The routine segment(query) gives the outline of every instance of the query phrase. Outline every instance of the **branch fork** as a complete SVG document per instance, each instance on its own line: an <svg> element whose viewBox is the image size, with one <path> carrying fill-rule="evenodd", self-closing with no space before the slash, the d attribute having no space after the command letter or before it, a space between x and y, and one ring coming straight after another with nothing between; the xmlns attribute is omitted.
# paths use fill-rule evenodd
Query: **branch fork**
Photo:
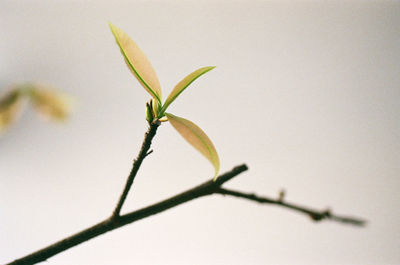
<svg viewBox="0 0 400 265"><path fill-rule="evenodd" d="M140 209L121 215L121 209L127 197L133 183L136 175L144 159L151 153L150 146L160 124L158 121L149 123L149 128L146 134L137 158L134 160L132 169L128 177L122 193L110 217L71 236L65 238L33 253L9 263L7 265L19 265L34 264L45 260L57 254L91 239L126 225L151 216L162 212L189 201L202 197L214 194L217 194L251 200L260 203L274 204L308 215L315 221L320 221L325 219L358 226L363 226L366 222L363 220L356 218L333 215L330 210L320 211L289 203L284 201L284 192L281 192L277 199L257 196L256 194L250 194L223 188L222 185L248 169L248 167L244 164L235 167L231 170L221 175L216 179L211 179L199 185L167 199Z"/></svg>

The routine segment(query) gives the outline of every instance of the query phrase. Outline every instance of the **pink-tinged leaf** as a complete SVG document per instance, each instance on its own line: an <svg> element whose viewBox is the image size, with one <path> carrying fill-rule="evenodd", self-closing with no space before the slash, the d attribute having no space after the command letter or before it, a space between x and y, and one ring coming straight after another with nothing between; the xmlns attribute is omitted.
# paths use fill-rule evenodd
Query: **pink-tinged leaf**
<svg viewBox="0 0 400 265"><path fill-rule="evenodd" d="M174 115L169 113L166 113L168 120L171 124L183 137L188 142L204 156L209 160L214 167L215 171L214 177L216 178L219 171L220 165L219 157L215 148L213 144L207 135L196 125L192 122L183 118Z"/></svg>
<svg viewBox="0 0 400 265"><path fill-rule="evenodd" d="M161 103L161 87L157 76L150 62L142 51L138 46L127 34L117 27L110 23L109 24L110 28L119 47L127 65L130 70L141 84L151 96Z"/></svg>

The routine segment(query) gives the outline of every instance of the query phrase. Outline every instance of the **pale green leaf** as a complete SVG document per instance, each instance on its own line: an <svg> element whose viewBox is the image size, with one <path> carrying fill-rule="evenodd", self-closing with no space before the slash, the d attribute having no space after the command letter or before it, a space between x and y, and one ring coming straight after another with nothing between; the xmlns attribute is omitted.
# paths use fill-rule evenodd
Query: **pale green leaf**
<svg viewBox="0 0 400 265"><path fill-rule="evenodd" d="M162 111L163 113L167 108L184 90L193 82L202 75L215 68L215 66L210 66L206 67L203 67L195 71L188 75L177 84L169 95L165 102Z"/></svg>
<svg viewBox="0 0 400 265"><path fill-rule="evenodd" d="M220 165L219 157L213 144L207 135L196 125L192 122L183 118L174 115L169 113L166 113L168 120L171 124L183 137L187 141L204 156L211 162L215 169L215 173L214 177L216 178L219 171Z"/></svg>
<svg viewBox="0 0 400 265"><path fill-rule="evenodd" d="M124 32L122 30L110 23L109 24L110 28L114 36L123 56L128 67L137 79L150 95L154 98L161 103L161 87L157 76L151 64L145 55L135 42Z"/></svg>

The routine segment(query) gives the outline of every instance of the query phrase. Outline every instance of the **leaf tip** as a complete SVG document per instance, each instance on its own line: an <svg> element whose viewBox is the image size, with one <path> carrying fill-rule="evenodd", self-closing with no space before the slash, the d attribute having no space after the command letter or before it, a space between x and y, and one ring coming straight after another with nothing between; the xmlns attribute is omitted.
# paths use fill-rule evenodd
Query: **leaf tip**
<svg viewBox="0 0 400 265"><path fill-rule="evenodd" d="M115 25L110 22L112 21L108 21L108 25L112 32L114 32Z"/></svg>
<svg viewBox="0 0 400 265"><path fill-rule="evenodd" d="M216 68L216 66L208 66L201 68L204 69L204 70L203 74L208 72Z"/></svg>
<svg viewBox="0 0 400 265"><path fill-rule="evenodd" d="M192 122L183 118L174 115L170 113L165 113L171 125L180 133L183 138L203 155L213 166L215 170L214 176L214 180L218 179L217 178L220 167L220 162L218 154L213 144L207 135L196 125Z"/></svg>

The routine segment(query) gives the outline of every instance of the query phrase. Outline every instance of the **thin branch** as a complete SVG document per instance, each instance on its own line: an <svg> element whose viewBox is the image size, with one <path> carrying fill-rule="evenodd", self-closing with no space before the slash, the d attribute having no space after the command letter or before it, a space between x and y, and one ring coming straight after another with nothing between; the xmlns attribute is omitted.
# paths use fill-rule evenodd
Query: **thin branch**
<svg viewBox="0 0 400 265"><path fill-rule="evenodd" d="M116 206L113 212L113 217L119 217L121 209L126 199L132 185L135 177L143 161L152 151L152 150L149 151L151 144L152 140L154 137L160 124L159 122L155 122L150 124L148 130L145 135L141 148L137 157L134 161L131 171L127 179L124 189Z"/></svg>
<svg viewBox="0 0 400 265"><path fill-rule="evenodd" d="M301 206L292 203L284 202L282 195L280 198L276 199L265 197L261 197L251 193L245 193L228 189L219 188L215 193L237 197L250 200L255 201L259 203L273 204L281 206L307 215L314 221L321 221L327 219L338 222L345 223L357 226L362 226L366 225L366 221L358 218L340 216L332 214L329 210L318 211L307 207Z"/></svg>
<svg viewBox="0 0 400 265"><path fill-rule="evenodd" d="M246 165L241 165L222 175L215 181L212 179L202 184L177 195L165 200L121 216L116 217L113 215L109 218L102 221L97 224L79 232L22 258L15 260L7 265L21 265L34 264L38 262L44 261L53 256L70 248L103 234L123 226L139 220L164 211L194 199L204 196L212 194L223 184L248 169Z"/></svg>
<svg viewBox="0 0 400 265"><path fill-rule="evenodd" d="M361 226L365 224L365 221L359 219L334 215L327 211L320 212L312 209L284 202L282 197L279 199L273 199L221 188L221 186L225 183L248 169L246 165L240 165L222 175L215 181L212 179L186 191L162 201L135 211L117 217L113 216L107 219L102 221L95 225L53 244L22 258L8 264L8 265L23 264L34 264L38 262L44 261L51 257L72 247L113 230L172 208L189 201L212 194L222 194L247 199L261 203L266 203L279 205L290 209L304 213L310 216L313 220L318 221L325 219Z"/></svg>
<svg viewBox="0 0 400 265"><path fill-rule="evenodd" d="M245 193L224 189L220 187L225 183L248 169L246 165L241 165L234 168L230 171L218 177L215 181L212 179L186 191L162 201L135 211L120 216L121 209L126 199L135 177L145 157L151 153L150 148L152 140L156 133L159 123L151 123L146 134L140 151L137 158L134 161L132 169L128 177L124 189L114 210L110 217L92 226L33 253L9 263L9 264L34 264L45 260L57 254L82 243L113 230L172 208L189 201L205 196L213 194L220 194L233 196L243 198L262 203L269 203L278 205L298 211L309 215L313 220L318 221L325 219L329 219L344 223L349 223L355 225L362 225L366 222L358 219L333 215L328 211L320 212L307 208L283 202L283 193L281 194L280 199L276 200Z"/></svg>

